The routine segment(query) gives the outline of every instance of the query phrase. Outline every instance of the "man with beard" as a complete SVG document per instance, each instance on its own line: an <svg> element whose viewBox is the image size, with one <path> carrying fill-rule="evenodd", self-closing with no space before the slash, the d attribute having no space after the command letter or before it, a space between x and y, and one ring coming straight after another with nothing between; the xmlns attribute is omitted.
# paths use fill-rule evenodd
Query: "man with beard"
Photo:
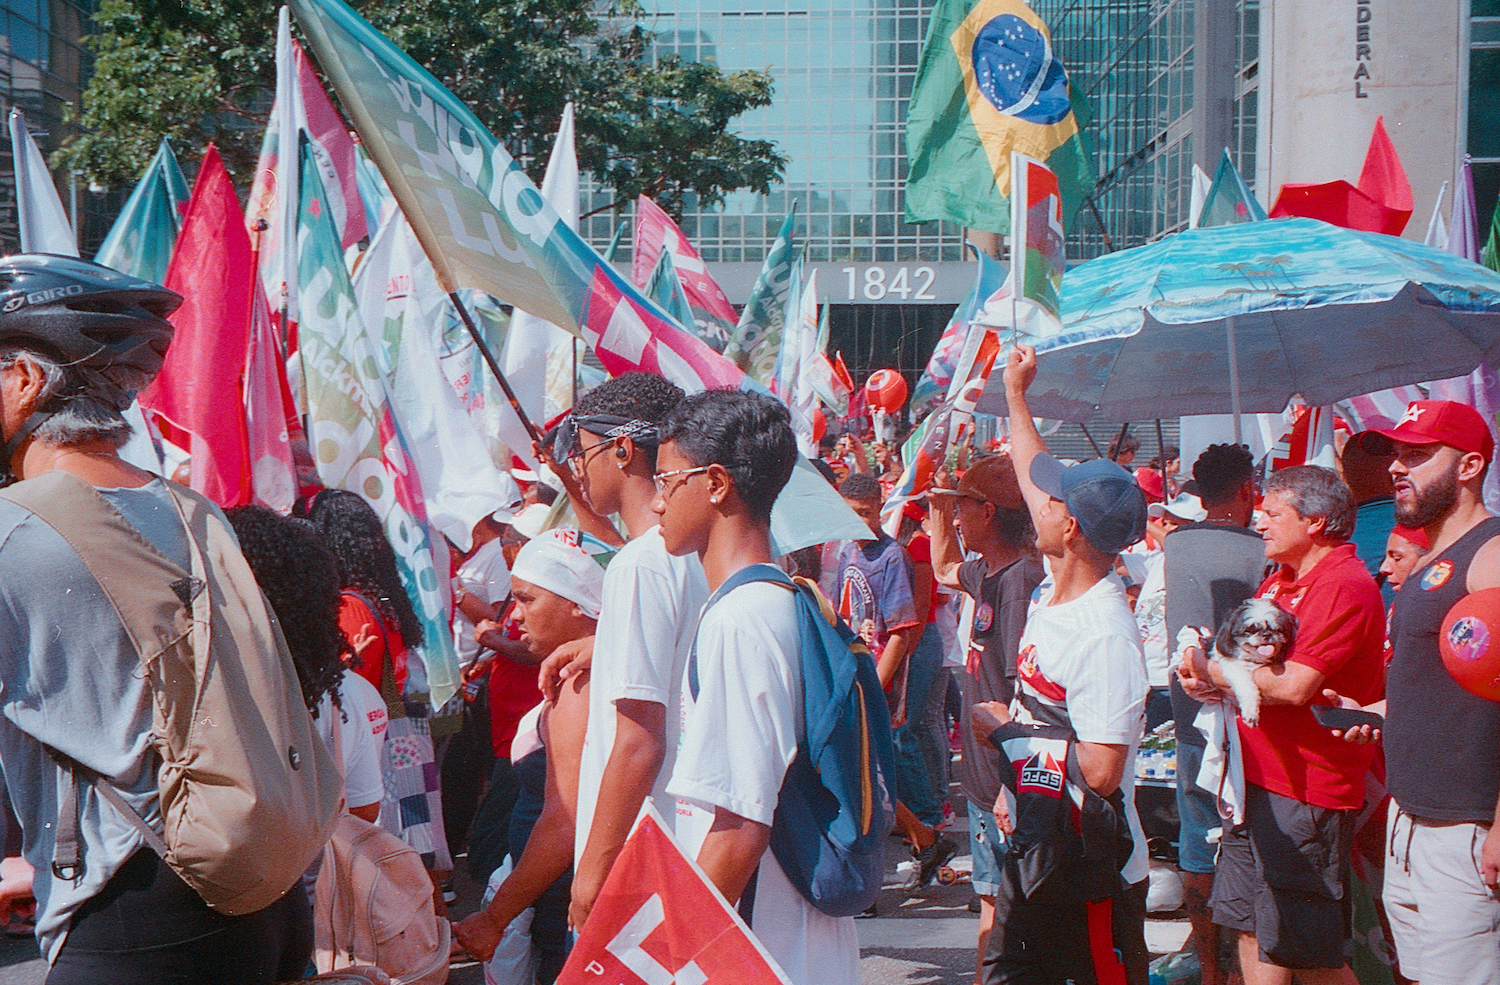
<svg viewBox="0 0 1500 985"><path fill-rule="evenodd" d="M1431 546L1396 596L1390 630L1393 655L1387 673L1386 700L1369 709L1386 715L1384 736L1388 787L1394 800L1389 816L1383 895L1403 976L1427 985L1497 985L1500 981L1500 900L1496 894L1500 856L1500 704L1470 694L1445 671L1439 649L1439 632L1447 612L1468 593L1500 586L1500 520L1485 511L1481 489L1493 456L1494 441L1482 417L1473 408L1450 401L1415 401L1394 429L1364 433L1358 438L1372 453L1391 452L1397 524L1424 531ZM1345 738L1365 742L1381 736L1364 725Z"/></svg>

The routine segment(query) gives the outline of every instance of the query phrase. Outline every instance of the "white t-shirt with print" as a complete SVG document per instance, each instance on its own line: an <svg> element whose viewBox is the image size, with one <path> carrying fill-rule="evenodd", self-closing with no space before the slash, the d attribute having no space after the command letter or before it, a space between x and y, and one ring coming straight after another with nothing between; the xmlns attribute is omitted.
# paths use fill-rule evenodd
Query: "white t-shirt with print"
<svg viewBox="0 0 1500 985"><path fill-rule="evenodd" d="M1135 849L1121 874L1130 885L1149 877L1146 840L1134 804L1135 756L1144 728L1145 703L1148 687L1142 643L1128 601L1117 579L1105 577L1072 601L1050 606L1051 586L1031 609L1021 640L1017 671L1017 694L1011 712L1022 724L1043 724L1021 702L1024 693L1049 708L1064 712L1079 741L1129 746L1121 787Z"/></svg>
<svg viewBox="0 0 1500 985"><path fill-rule="evenodd" d="M333 722L339 722L347 803L352 807L361 807L382 801L384 791L381 767L381 750L386 737L388 723L386 705L377 689L357 673L347 669L340 678L341 709L333 707L330 696L325 694L320 702L314 724L329 749L333 747Z"/></svg>
<svg viewBox="0 0 1500 985"><path fill-rule="evenodd" d="M1168 687L1170 662L1166 637L1165 602L1165 552L1158 551L1146 558L1144 580L1135 606L1134 617L1143 642L1148 681L1151 687Z"/></svg>
<svg viewBox="0 0 1500 985"><path fill-rule="evenodd" d="M575 842L575 862L581 859L593 821L599 789L614 745L616 730L616 702L623 699L653 701L665 706L665 744L663 764L652 789L652 802L663 818L673 817L674 799L665 792L678 748L682 685L698 617L710 593L698 556L673 557L665 548L659 529L655 527L626 544L612 559L605 573L591 669L588 723L581 757Z"/></svg>
<svg viewBox="0 0 1500 985"><path fill-rule="evenodd" d="M675 830L685 852L696 858L719 807L768 826L772 823L784 775L795 754L803 717L798 613L793 595L781 586L753 582L733 590L704 613L697 635L698 697L694 700L684 681L680 747L668 791L677 798ZM858 939L853 918L830 918L808 903L789 881L769 849L759 864L751 929L795 985L854 985L860 981Z"/></svg>
<svg viewBox="0 0 1500 985"><path fill-rule="evenodd" d="M485 543L459 566L453 588L460 589L486 603L501 602L509 596L511 586L509 569L506 564L500 539L496 538ZM454 641L461 667L467 667L477 657L479 648L474 636L476 627L462 611L455 605L453 624Z"/></svg>

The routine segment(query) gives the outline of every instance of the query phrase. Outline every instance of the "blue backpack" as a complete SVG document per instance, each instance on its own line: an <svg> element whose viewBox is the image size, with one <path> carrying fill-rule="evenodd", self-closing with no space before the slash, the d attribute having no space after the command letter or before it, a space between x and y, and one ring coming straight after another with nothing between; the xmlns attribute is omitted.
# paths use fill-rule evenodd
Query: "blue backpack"
<svg viewBox="0 0 1500 985"><path fill-rule="evenodd" d="M888 707L869 648L837 616L815 587L804 581L800 585L772 565L750 565L728 578L711 597L704 611L735 588L755 581L778 585L796 595L801 637L801 670L804 705L804 731L781 786L770 835L770 847L789 880L816 909L832 917L851 917L867 909L881 890L885 867L885 845L894 821L894 756ZM696 646L688 667L689 689L696 701L699 690Z"/></svg>

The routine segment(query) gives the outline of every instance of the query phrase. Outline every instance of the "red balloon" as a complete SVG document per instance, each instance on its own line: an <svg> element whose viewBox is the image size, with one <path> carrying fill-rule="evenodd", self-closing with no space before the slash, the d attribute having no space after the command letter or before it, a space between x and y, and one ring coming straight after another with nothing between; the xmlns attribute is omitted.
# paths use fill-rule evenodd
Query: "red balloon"
<svg viewBox="0 0 1500 985"><path fill-rule="evenodd" d="M814 441L820 441L826 433L827 427L827 419L821 407L815 407L812 421Z"/></svg>
<svg viewBox="0 0 1500 985"><path fill-rule="evenodd" d="M1458 683L1473 694L1494 701L1500 701L1500 587L1473 592L1459 600L1445 617L1439 636L1440 652L1446 668Z"/></svg>
<svg viewBox="0 0 1500 985"><path fill-rule="evenodd" d="M892 414L897 413L907 400L908 390L906 382L898 371L891 369L880 369L871 374L865 385L865 392L868 403L872 406Z"/></svg>

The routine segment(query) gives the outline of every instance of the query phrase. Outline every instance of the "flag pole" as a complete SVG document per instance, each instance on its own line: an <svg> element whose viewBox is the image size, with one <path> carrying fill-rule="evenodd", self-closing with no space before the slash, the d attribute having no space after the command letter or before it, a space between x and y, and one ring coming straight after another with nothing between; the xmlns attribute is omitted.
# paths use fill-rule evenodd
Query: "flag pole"
<svg viewBox="0 0 1500 985"><path fill-rule="evenodd" d="M1158 465L1163 482L1163 503L1171 499L1169 495L1169 481L1167 471L1167 462L1164 451L1163 429L1160 418L1155 418L1155 429L1158 446Z"/></svg>
<svg viewBox="0 0 1500 985"><path fill-rule="evenodd" d="M466 306L462 303L456 291L450 291L448 295L457 310L466 328L519 420L532 440L540 444L544 438L542 434L524 411L514 391L485 342Z"/></svg>

